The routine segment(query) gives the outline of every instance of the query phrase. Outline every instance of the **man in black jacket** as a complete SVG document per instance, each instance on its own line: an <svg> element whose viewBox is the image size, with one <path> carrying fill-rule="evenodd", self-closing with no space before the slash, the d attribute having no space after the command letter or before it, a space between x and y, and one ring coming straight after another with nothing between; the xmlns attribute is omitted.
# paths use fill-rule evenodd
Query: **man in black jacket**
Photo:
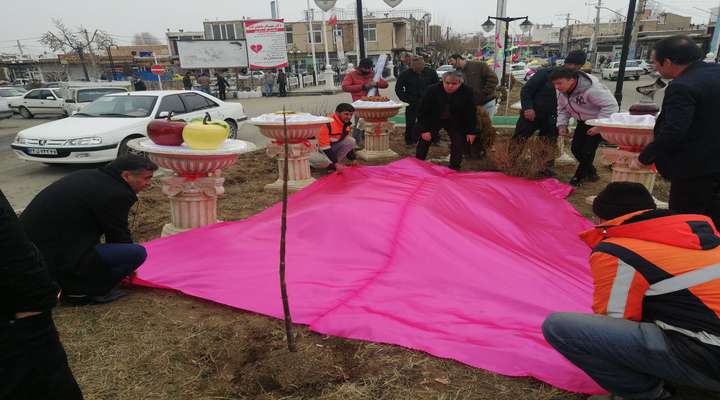
<svg viewBox="0 0 720 400"><path fill-rule="evenodd" d="M720 129L717 116L720 109L720 65L702 62L703 52L688 36L680 35L661 40L655 46L652 56L656 70L662 77L673 80L666 89L661 112L656 122L654 130L655 140L646 147L639 157L639 163L632 163L637 167L655 163L659 172L671 181L669 208L678 213L703 214L712 218L716 226L720 226L720 163L717 158L720 153Z"/></svg>
<svg viewBox="0 0 720 400"><path fill-rule="evenodd" d="M150 181L157 166L145 157L128 155L117 159L101 169L77 171L48 186L36 196L21 215L20 220L30 240L38 247L49 267L51 274L63 289L63 300L80 304L110 302L125 294L113 289L120 281L133 272L145 261L146 253L143 247L133 243L128 224L129 211L137 200L136 194L150 186ZM104 244L99 242L104 235Z"/></svg>
<svg viewBox="0 0 720 400"><path fill-rule="evenodd" d="M440 129L445 129L450 138L450 168L456 170L460 169L463 157L463 152L466 142L472 144L476 139L478 132L477 128L476 111L473 95L473 90L463 84L463 74L459 71L451 71L444 74L442 82L429 87L422 99L419 112L418 131L421 133L416 152L416 157L421 160L425 160L432 140L437 140Z"/></svg>
<svg viewBox="0 0 720 400"><path fill-rule="evenodd" d="M217 72L215 76L217 81L219 100L226 100L226 89L229 85L229 84L222 74L218 73Z"/></svg>
<svg viewBox="0 0 720 400"><path fill-rule="evenodd" d="M578 71L586 63L586 53L580 50L575 50L567 54L563 67L551 67L538 70L523 86L521 90L521 101L522 111L516 125L515 131L510 144L510 150L511 158L516 159L518 155L522 153L526 140L537 131L540 137L549 143L556 143L558 132L556 125L557 119L557 97L555 87L549 79L550 74L557 68L564 68ZM549 168L543 172L548 175L553 175Z"/></svg>
<svg viewBox="0 0 720 400"><path fill-rule="evenodd" d="M57 399L82 400L82 395L69 367L66 355L51 316L51 309L56 305L59 289L52 280L39 251L28 239L19 223L15 213L2 192L0 190L0 251L3 259L0 263L0 399Z"/></svg>
<svg viewBox="0 0 720 400"><path fill-rule="evenodd" d="M417 143L418 139L417 135L414 129L418 115L418 111L420 104L420 100L424 94L428 86L438 83L440 81L435 71L425 65L425 60L421 57L417 56L412 58L410 68L400 74L395 87L395 91L399 99L408 104L405 110L405 141L408 146Z"/></svg>

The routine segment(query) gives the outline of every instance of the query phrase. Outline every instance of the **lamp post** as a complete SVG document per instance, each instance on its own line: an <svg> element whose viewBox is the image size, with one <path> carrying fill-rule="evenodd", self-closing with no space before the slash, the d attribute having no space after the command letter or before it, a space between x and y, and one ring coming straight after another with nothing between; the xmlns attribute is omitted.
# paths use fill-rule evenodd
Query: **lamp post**
<svg viewBox="0 0 720 400"><path fill-rule="evenodd" d="M614 94L616 99L617 99L618 105L621 105L623 96L622 92L623 90L624 81L626 66L629 54L629 50L633 28L636 6L636 0L630 0L629 3L628 11L624 34L621 57L617 79L616 89Z"/></svg>
<svg viewBox="0 0 720 400"><path fill-rule="evenodd" d="M483 30L488 33L494 29L495 25L492 20L502 21L506 24L505 29L503 52L503 61L501 87L507 87L508 80L506 74L506 59L507 61L506 53L509 42L509 23L515 21L520 20L524 20L524 22L520 24L521 30L525 33L529 32L533 25L529 20L527 16L521 17L494 17L488 16L488 18L482 25Z"/></svg>

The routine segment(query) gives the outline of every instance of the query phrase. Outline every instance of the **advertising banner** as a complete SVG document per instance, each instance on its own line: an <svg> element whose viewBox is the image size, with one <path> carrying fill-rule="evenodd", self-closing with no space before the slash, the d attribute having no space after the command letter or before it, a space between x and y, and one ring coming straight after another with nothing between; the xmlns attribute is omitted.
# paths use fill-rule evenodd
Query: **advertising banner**
<svg viewBox="0 0 720 400"><path fill-rule="evenodd" d="M286 39L283 19L276 19L274 20L265 20L245 21L244 24L247 43L249 64L251 69L265 69L284 68L288 66L288 61Z"/></svg>

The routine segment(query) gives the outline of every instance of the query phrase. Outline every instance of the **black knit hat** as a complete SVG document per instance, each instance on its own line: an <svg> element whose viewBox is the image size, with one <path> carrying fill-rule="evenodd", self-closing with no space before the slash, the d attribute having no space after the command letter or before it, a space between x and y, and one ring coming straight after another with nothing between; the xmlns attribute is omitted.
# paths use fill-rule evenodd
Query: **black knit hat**
<svg viewBox="0 0 720 400"><path fill-rule="evenodd" d="M372 69L374 65L372 59L368 58L363 58L365 59L360 60L358 67L361 68Z"/></svg>
<svg viewBox="0 0 720 400"><path fill-rule="evenodd" d="M653 197L646 188L642 184L633 182L612 182L602 191L597 196L593 202L593 213L604 220L611 220L623 215L643 210L655 209L656 207Z"/></svg>
<svg viewBox="0 0 720 400"><path fill-rule="evenodd" d="M587 60L587 56L585 52L581 50L574 50L569 52L567 56L564 61L564 64L570 64L581 65L581 66L585 64Z"/></svg>

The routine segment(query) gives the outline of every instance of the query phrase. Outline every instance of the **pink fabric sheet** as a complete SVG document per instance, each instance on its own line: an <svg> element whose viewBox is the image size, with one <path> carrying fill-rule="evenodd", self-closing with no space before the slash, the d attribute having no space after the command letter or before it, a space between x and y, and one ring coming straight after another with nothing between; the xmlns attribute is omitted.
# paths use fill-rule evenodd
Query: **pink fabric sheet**
<svg viewBox="0 0 720 400"><path fill-rule="evenodd" d="M324 178L290 198L288 217L287 283L293 320L319 333L404 346L505 375L530 376L571 392L602 393L590 378L559 355L543 339L540 328L543 319L553 311L591 312L591 280L588 264L589 249L576 235L592 225L563 200L572 190L555 180L530 181L492 173L460 173L412 159L405 159L385 166L352 168ZM282 319L278 272L279 258L280 204L245 221L221 223L147 243L148 259L138 271L137 284L174 289L189 295Z"/></svg>

